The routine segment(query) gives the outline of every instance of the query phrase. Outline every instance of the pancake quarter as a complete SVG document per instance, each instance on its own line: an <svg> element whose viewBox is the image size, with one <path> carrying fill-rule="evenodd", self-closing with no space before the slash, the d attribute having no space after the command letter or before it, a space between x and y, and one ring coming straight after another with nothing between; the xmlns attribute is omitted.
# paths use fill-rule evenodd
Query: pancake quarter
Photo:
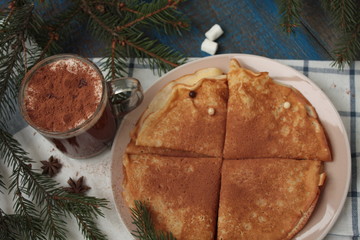
<svg viewBox="0 0 360 240"><path fill-rule="evenodd" d="M226 107L228 96L227 80L225 74L216 78L204 78L192 85L178 84L174 86L167 103L160 109L148 115L138 127L135 143L139 146L166 148L178 151L183 151L217 157L221 157L224 142L226 118ZM214 110L213 114L209 113L209 109Z"/></svg>
<svg viewBox="0 0 360 240"><path fill-rule="evenodd" d="M261 240L272 239L291 239L305 225L315 206L320 192L319 187L322 183L321 173L322 174L322 161L281 159L250 159L246 160L224 160L222 170L221 188L218 221L218 240L249 239L257 239Z"/></svg>
<svg viewBox="0 0 360 240"><path fill-rule="evenodd" d="M123 196L130 207L134 206L134 200L140 200L145 202L149 207L155 227L162 230L172 232L177 239L202 239L206 240L215 238L218 200L220 183L220 178L221 158L177 158L143 154L141 155L125 155L123 162L124 166Z"/></svg>
<svg viewBox="0 0 360 240"><path fill-rule="evenodd" d="M278 158L307 159L312 159L326 161L331 161L331 155L330 150L324 130L318 118L316 111L303 95L295 89L277 84L269 77L268 73L255 73L249 70L242 68L236 60L232 59L230 65L230 70L228 74L229 96L224 154L224 159L265 158L273 157Z"/></svg>

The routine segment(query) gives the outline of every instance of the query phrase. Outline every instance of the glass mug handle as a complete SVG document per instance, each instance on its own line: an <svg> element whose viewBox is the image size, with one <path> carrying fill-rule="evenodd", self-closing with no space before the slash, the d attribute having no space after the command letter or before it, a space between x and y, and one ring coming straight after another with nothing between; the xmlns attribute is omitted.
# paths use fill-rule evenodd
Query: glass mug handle
<svg viewBox="0 0 360 240"><path fill-rule="evenodd" d="M124 77L120 78L117 78L110 81L106 82L108 88L109 94L109 99L110 103L114 116L118 119L122 118L125 115L133 110L140 105L143 99L143 92L142 87L140 83L137 79L129 77Z"/></svg>

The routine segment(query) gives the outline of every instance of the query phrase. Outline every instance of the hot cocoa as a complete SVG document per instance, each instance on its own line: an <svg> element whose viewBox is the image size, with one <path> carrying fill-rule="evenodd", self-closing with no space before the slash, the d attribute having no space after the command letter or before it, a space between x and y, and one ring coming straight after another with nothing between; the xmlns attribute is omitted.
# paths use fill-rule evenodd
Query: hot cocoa
<svg viewBox="0 0 360 240"><path fill-rule="evenodd" d="M58 132L64 132L79 126L93 115L99 105L102 95L102 80L100 75L93 68L77 59L62 59L44 66L38 69L32 76L28 83L25 93L25 108L30 121L39 128L47 131Z"/></svg>
<svg viewBox="0 0 360 240"><path fill-rule="evenodd" d="M59 150L68 155L75 158L85 158L95 155L104 149L108 143L112 141L116 131L116 123L109 106L106 88L101 73L95 65L89 61L73 55L57 55L37 64L26 76L22 84L22 89L20 95L20 100L22 112L27 122L41 133L52 142Z"/></svg>

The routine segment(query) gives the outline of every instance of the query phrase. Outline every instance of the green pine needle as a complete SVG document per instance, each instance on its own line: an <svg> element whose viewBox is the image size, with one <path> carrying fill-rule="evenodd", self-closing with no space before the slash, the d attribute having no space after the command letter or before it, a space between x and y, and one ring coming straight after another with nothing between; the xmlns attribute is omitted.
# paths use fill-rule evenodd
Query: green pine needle
<svg viewBox="0 0 360 240"><path fill-rule="evenodd" d="M19 143L7 132L0 128L0 158L5 160L5 164L14 169L13 173L10 178L9 192L14 192L14 208L16 215L24 219L22 227L17 230L18 236L25 236L31 239L46 239L46 235L53 239L67 239L66 221L66 217L73 216L77 221L80 229L86 239L106 239L106 236L98 229L94 220L99 216L104 217L101 208L107 208L107 200L79 195L69 194L62 190L58 183L46 176L33 171L29 165L34 161L27 157L27 153L21 148ZM8 221L9 229L13 223ZM40 208L40 212L36 209Z"/></svg>
<svg viewBox="0 0 360 240"><path fill-rule="evenodd" d="M302 1L300 0L283 0L279 1L279 11L281 15L281 25L286 33L291 34L289 33L294 33L295 28L299 26L300 24L300 14L302 7Z"/></svg>
<svg viewBox="0 0 360 240"><path fill-rule="evenodd" d="M155 228L153 224L150 212L147 207L145 203L137 200L134 201L135 207L130 209L131 211L133 224L135 225L137 229L132 232L132 235L136 238L140 240L176 240L176 238L171 234L173 233L165 232L155 229Z"/></svg>
<svg viewBox="0 0 360 240"><path fill-rule="evenodd" d="M360 43L360 20L353 28L346 32L344 34L342 38L338 44L337 43L337 47L334 51L334 55L336 56L335 62L332 65L338 67L339 69L343 69L345 65L350 65L350 63L354 61L359 57Z"/></svg>
<svg viewBox="0 0 360 240"><path fill-rule="evenodd" d="M174 7L169 6L168 0L157 0L150 3L143 2L143 1L138 0L136 1L129 1L130 8L138 12L136 15L137 19L145 16L149 16L140 22L142 26L139 28L145 28L149 27L157 29L158 31L162 31L166 34L177 34L181 36L183 30L190 30L190 20ZM166 8L164 11L157 12L159 9L163 9ZM156 15L152 13L156 12Z"/></svg>
<svg viewBox="0 0 360 240"><path fill-rule="evenodd" d="M356 60L360 55L360 13L360 2L355 0L348 0L344 1L340 0L322 0L322 7L329 12L336 27L342 34L336 44L336 48L332 51L335 58L332 64L340 69L343 69L345 65L350 65L350 63ZM299 25L300 20L301 6L302 4L300 0L278 0L281 16L281 24L286 32L293 33L295 27Z"/></svg>
<svg viewBox="0 0 360 240"><path fill-rule="evenodd" d="M6 186L2 179L3 179L3 177L0 173L0 193L3 194L4 194L3 190L6 189Z"/></svg>

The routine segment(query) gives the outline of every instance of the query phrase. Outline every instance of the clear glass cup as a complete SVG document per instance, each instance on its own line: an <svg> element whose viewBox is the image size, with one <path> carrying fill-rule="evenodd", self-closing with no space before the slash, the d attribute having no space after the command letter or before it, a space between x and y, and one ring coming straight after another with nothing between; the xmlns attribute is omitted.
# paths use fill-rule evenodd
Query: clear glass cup
<svg viewBox="0 0 360 240"><path fill-rule="evenodd" d="M143 94L141 85L137 79L131 78L119 78L106 82L99 68L91 61L77 55L69 54L58 54L45 59L36 64L25 76L21 84L19 94L19 102L21 113L26 122L52 143L58 149L67 156L78 159L89 158L94 156L102 152L111 144L117 129L117 121L127 113L136 108L143 101ZM29 117L28 110L25 101L27 97L27 91L29 83L36 72L43 67L47 65L59 61L69 59L74 59L81 62L95 71L100 79L102 88L100 100L94 112L85 120L80 124L64 131L51 131L40 126Z"/></svg>

